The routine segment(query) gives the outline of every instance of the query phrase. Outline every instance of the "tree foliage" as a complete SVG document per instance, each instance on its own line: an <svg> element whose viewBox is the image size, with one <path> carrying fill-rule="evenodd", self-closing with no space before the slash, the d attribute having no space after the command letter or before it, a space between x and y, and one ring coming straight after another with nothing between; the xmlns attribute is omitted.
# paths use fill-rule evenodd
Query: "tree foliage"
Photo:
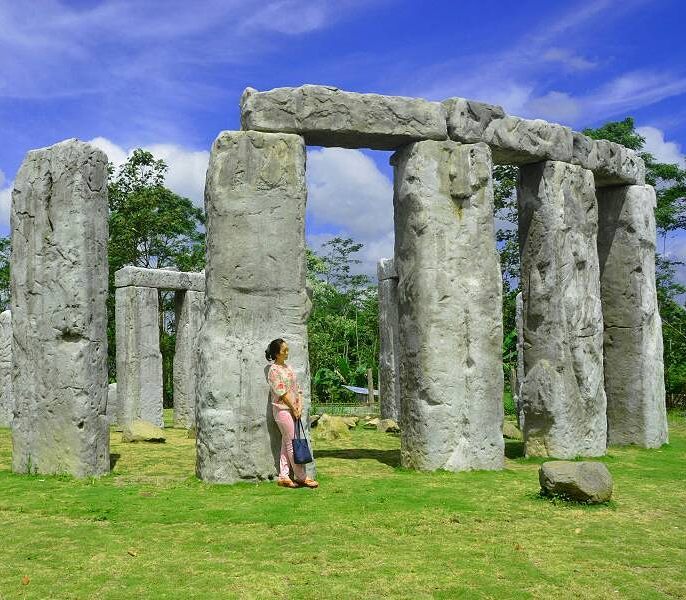
<svg viewBox="0 0 686 600"><path fill-rule="evenodd" d="M307 250L308 284L312 291L313 309L308 322L308 327L313 399L319 402L334 402L352 399L352 395L340 386L344 384L367 387L366 373L369 368L373 370L375 381L378 380L378 299L377 290L366 275L353 273L354 268L360 261L355 256L364 246L348 238L337 237L323 245L322 254Z"/></svg>
<svg viewBox="0 0 686 600"><path fill-rule="evenodd" d="M204 266L204 212L189 200L176 194L164 186L167 167L163 161L157 159L148 151L137 149L117 171L110 164L110 182L108 186L109 216L109 243L108 247L109 267L108 319L109 369L111 379L116 369L116 347L114 315L114 273L123 266L131 265L149 268L171 267L186 271L200 271ZM160 338L163 363L165 403L170 404L172 392L171 368L175 343L174 320L171 316L174 310L174 293L160 293Z"/></svg>

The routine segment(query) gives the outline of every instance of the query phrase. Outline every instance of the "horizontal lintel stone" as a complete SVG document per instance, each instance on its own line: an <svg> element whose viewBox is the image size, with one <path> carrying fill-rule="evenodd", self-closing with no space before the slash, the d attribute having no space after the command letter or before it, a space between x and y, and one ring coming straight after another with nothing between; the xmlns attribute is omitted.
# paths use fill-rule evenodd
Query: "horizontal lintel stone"
<svg viewBox="0 0 686 600"><path fill-rule="evenodd" d="M204 272L187 272L165 269L153 269L130 266L126 266L115 272L115 287L122 287L130 286L143 287L151 287L160 289L177 290L188 290L205 292L205 276Z"/></svg>
<svg viewBox="0 0 686 600"><path fill-rule="evenodd" d="M619 144L605 140L595 140L578 132L573 132L573 144L572 163L593 171L596 187L602 187L616 185L645 185L645 166L643 160L633 151Z"/></svg>
<svg viewBox="0 0 686 600"><path fill-rule="evenodd" d="M483 142L491 146L494 163L522 165L547 160L571 162L573 145L572 132L570 128L538 119L530 120L507 115L502 107L459 98L452 98L443 102L447 116L448 133L451 140L469 144Z"/></svg>
<svg viewBox="0 0 686 600"><path fill-rule="evenodd" d="M240 101L242 129L255 131L293 133L303 136L307 144L331 147L358 148L393 150L412 142L426 140L447 140L446 117L444 109L440 103L414 98L347 92L329 86L305 85L297 88L286 87L260 92L252 88L246 88Z"/></svg>

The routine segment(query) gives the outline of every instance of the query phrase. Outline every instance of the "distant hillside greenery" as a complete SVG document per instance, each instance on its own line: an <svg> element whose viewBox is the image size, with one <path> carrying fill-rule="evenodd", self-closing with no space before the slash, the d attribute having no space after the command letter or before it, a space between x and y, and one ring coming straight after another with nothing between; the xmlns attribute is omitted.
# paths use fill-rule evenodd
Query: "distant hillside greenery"
<svg viewBox="0 0 686 600"><path fill-rule="evenodd" d="M318 251L307 250L307 280L312 292L313 308L308 325L313 400L320 403L351 400L353 395L342 388L342 384L367 387L367 369L373 369L374 385L378 387L378 292L370 277L356 273L360 262L357 256L363 245L350 238L334 237ZM202 271L205 262L204 215L202 210L164 186L167 165L147 151L137 149L117 171L110 165L109 203L110 211L108 329L110 379L115 380L114 271L128 264L153 268L169 266L189 271ZM636 130L632 118L583 131L592 138L613 140L639 152L646 162L648 183L656 187L657 200L658 254L656 262L659 305L663 323L665 381L668 394L686 394L686 311L682 300L686 287L676 281L676 270L681 264L664 252L667 234L686 229L686 170L683 165L660 163L644 149L645 140ZM515 296L519 291L519 250L517 236L517 209L515 191L519 169L512 166L495 166L494 171L495 212L502 226L497 231L503 281L504 342L503 357L506 382L516 362ZM175 338L172 292L160 294L160 323L164 378L165 404L169 407L172 397L172 366ZM9 267L10 237L0 237L0 310L9 307Z"/></svg>

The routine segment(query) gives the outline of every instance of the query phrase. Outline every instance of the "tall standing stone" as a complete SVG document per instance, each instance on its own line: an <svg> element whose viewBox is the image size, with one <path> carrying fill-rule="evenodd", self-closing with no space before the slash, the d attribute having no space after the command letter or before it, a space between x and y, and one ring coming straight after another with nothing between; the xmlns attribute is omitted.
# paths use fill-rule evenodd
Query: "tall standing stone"
<svg viewBox="0 0 686 600"><path fill-rule="evenodd" d="M50 147L29 152L16 178L12 200L11 304L13 337L12 393L15 404L13 425L13 468L14 472L67 473L80 477L100 475L109 471L109 432L106 414L107 370L106 302L108 283L107 243L108 235L107 158L103 152L76 140L68 140Z"/></svg>
<svg viewBox="0 0 686 600"><path fill-rule="evenodd" d="M597 247L597 205L592 172L577 166L561 162L549 161L521 167L518 190L521 281L523 295L524 379L521 389L523 406L525 451L528 456L551 456L559 458L604 455L606 447L606 399L603 384L603 327Z"/></svg>
<svg viewBox="0 0 686 600"><path fill-rule="evenodd" d="M306 195L304 142L298 135L224 131L218 136L211 150L205 193L207 224L206 305L204 322L200 333L197 406L197 475L205 481L219 483L266 479L275 476L280 436L272 418L265 372L267 367L264 352L271 339L282 337L290 346L289 363L294 367L305 397L304 423L308 423L309 395L308 343L306 322L311 307L305 288L305 243L304 226Z"/></svg>
<svg viewBox="0 0 686 600"><path fill-rule="evenodd" d="M174 422L175 426L189 429L195 426L195 411L196 397L198 336L204 316L204 292L188 291L175 293L176 331L176 343L173 367L174 411Z"/></svg>
<svg viewBox="0 0 686 600"><path fill-rule="evenodd" d="M521 390L524 379L524 341L523 318L523 297L521 291L516 296L516 304L515 308L516 312L517 344L516 343L517 353L516 382L516 390L512 390L516 398L516 403L517 419L520 430L524 428L524 414Z"/></svg>
<svg viewBox="0 0 686 600"><path fill-rule="evenodd" d="M115 294L117 386L118 423L122 428L140 418L159 427L163 427L163 404L162 359L160 349L158 292L156 288L148 287L127 286L117 288Z"/></svg>
<svg viewBox="0 0 686 600"><path fill-rule="evenodd" d="M399 335L398 326L397 290L398 280L394 265L393 259L381 259L377 265L378 281L379 319L379 336L380 344L379 367L380 412L382 420L388 418L400 421L400 382L398 368Z"/></svg>
<svg viewBox="0 0 686 600"><path fill-rule="evenodd" d="M0 314L0 427L10 427L13 416L13 405L11 389L12 363L12 334L11 311L7 310Z"/></svg>
<svg viewBox="0 0 686 600"><path fill-rule="evenodd" d="M598 189L599 211L598 251L600 263L602 306L604 322L605 385L607 406L608 444L636 444L646 447L658 447L669 441L665 405L663 351L661 321L658 309L655 280L655 244L656 236L654 210L656 205L655 191L649 186L623 186Z"/></svg>
<svg viewBox="0 0 686 600"><path fill-rule="evenodd" d="M117 400L117 383L113 382L108 385L107 402L107 410L106 412L109 424L112 425L118 425L118 416L119 412Z"/></svg>
<svg viewBox="0 0 686 600"><path fill-rule="evenodd" d="M395 264L398 275L398 309L401 346L400 377L402 403L401 418L401 458L403 466L423 470L499 469L504 465L503 422L503 403L501 275L495 241L490 149L484 144L463 145L453 142L426 141L412 144L395 154L392 160L395 167Z"/></svg>

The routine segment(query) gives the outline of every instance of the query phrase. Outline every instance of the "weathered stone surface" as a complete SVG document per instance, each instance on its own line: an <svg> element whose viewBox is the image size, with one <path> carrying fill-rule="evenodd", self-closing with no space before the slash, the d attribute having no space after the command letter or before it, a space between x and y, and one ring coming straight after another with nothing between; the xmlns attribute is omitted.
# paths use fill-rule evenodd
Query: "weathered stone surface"
<svg viewBox="0 0 686 600"><path fill-rule="evenodd" d="M197 410L197 474L202 480L219 483L264 479L276 476L280 434L271 416L265 372L264 350L272 339L280 337L286 340L290 349L289 363L294 367L304 395L303 423L309 424L310 382L306 323L311 306L305 287L305 246L304 223L306 194L305 171L305 148L302 138L294 135L228 131L220 133L212 148L205 190L207 221L206 316L199 338L199 354ZM306 467L312 473L312 463Z"/></svg>
<svg viewBox="0 0 686 600"><path fill-rule="evenodd" d="M524 379L521 389L524 416L523 431L527 456L552 456L560 458L604 455L606 446L606 401L603 383L602 336L603 332L597 247L597 206L592 173L575 165L552 161L521 167L518 190L519 212L519 230L523 299Z"/></svg>
<svg viewBox="0 0 686 600"><path fill-rule="evenodd" d="M462 145L455 142L428 142L413 143L395 154L392 161L395 166L395 266L399 277L398 292L399 331L402 342L400 355L401 411L401 457L403 466L423 470L499 469L504 465L504 445L502 436L503 406L501 275L495 240L490 152L486 144Z"/></svg>
<svg viewBox="0 0 686 600"><path fill-rule="evenodd" d="M106 412L109 425L116 425L117 423L118 408L117 399L117 386L116 382L108 384L107 403L107 408Z"/></svg>
<svg viewBox="0 0 686 600"><path fill-rule="evenodd" d="M107 385L107 347L106 324L108 212L107 195L107 156L97 148L75 140L68 140L53 146L29 152L15 180L12 202L11 304L13 337L12 395L15 405L13 428L13 468L14 472L69 473L77 477L96 476L109 471L109 431L106 413Z"/></svg>
<svg viewBox="0 0 686 600"><path fill-rule="evenodd" d="M521 165L546 160L571 161L573 142L571 129L542 120L529 120L506 115L502 107L459 98L452 98L443 102L447 116L448 132L450 139L464 143L486 142L491 148L494 162L501 164L512 164Z"/></svg>
<svg viewBox="0 0 686 600"><path fill-rule="evenodd" d="M593 503L602 503L610 500L613 489L613 480L607 468L603 463L586 461L550 461L542 464L539 470L539 480L542 492L547 495L559 496L580 502Z"/></svg>
<svg viewBox="0 0 686 600"><path fill-rule="evenodd" d="M516 305L517 349L517 370L515 398L515 403L517 414L517 420L520 431L524 426L524 415L521 389L524 379L524 342L523 319L523 297L520 291L516 297Z"/></svg>
<svg viewBox="0 0 686 600"><path fill-rule="evenodd" d="M399 433L400 429L398 424L395 419L389 418L379 420L377 427L377 431L384 433Z"/></svg>
<svg viewBox="0 0 686 600"><path fill-rule="evenodd" d="M115 293L117 385L118 411L117 422L122 427L137 419L148 421L159 427L163 427L162 357L160 352L158 290L152 287L138 287L130 286L117 288Z"/></svg>
<svg viewBox="0 0 686 600"><path fill-rule="evenodd" d="M174 397L173 402L175 427L188 428L195 427L195 411L197 379L197 340L204 316L204 292L187 291L176 293L176 342L173 369Z"/></svg>
<svg viewBox="0 0 686 600"><path fill-rule="evenodd" d="M318 421L317 426L313 433L314 440L324 440L331 441L339 439L350 439L350 427L345 417L323 414L320 420Z"/></svg>
<svg viewBox="0 0 686 600"><path fill-rule="evenodd" d="M380 343L379 362L380 413L382 418L400 420L400 386L397 356L399 352L397 294L398 279L392 259L381 259L377 264L378 282L379 324L379 339Z"/></svg>
<svg viewBox="0 0 686 600"><path fill-rule="evenodd" d="M137 419L124 425L122 432L122 442L138 442L142 441L155 442L165 442L166 438L164 430L149 422L141 419Z"/></svg>
<svg viewBox="0 0 686 600"><path fill-rule="evenodd" d="M205 276L204 272L183 272L170 269L152 269L130 266L126 266L115 272L115 286L120 287L131 286L173 290L190 290L200 292L204 292L205 288Z"/></svg>
<svg viewBox="0 0 686 600"><path fill-rule="evenodd" d="M668 429L666 420L662 331L657 302L655 279L655 244L656 236L654 210L656 202L655 192L651 186L624 186L598 189L599 213L598 251L600 264L602 304L604 323L605 387L607 398L608 444L636 444L646 447L658 447L668 442Z"/></svg>
<svg viewBox="0 0 686 600"><path fill-rule="evenodd" d="M634 152L619 144L604 140L594 140L578 132L573 132L573 150L571 162L586 169L592 170L594 174L596 187L632 184L644 185L645 180L645 166L643 160Z"/></svg>
<svg viewBox="0 0 686 600"><path fill-rule="evenodd" d="M0 427L10 427L13 416L13 405L11 389L12 381L12 334L11 311L7 310L0 314Z"/></svg>
<svg viewBox="0 0 686 600"><path fill-rule="evenodd" d="M351 148L365 147L383 150L392 150L411 142L425 139L442 140L447 138L445 113L441 104L420 99L348 92L327 86L306 85L296 88L277 88L263 93L251 88L245 90L241 99L241 121L243 130L296 133L303 136L307 144L312 145Z"/></svg>

